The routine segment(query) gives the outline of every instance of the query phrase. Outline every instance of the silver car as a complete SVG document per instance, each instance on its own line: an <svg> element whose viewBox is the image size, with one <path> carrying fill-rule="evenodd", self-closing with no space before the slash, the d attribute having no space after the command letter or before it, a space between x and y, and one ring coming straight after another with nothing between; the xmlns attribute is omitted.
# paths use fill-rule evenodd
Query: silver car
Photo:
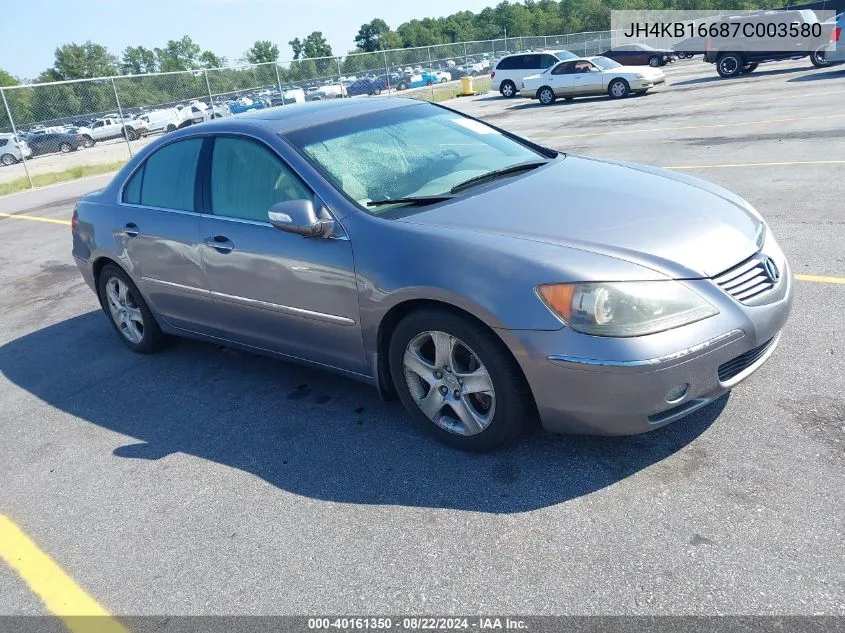
<svg viewBox="0 0 845 633"><path fill-rule="evenodd" d="M386 397L397 395L413 417L441 439L462 449L488 450L510 440L536 415L550 431L587 434L634 434L660 427L713 401L756 371L775 350L791 306L793 281L786 258L760 215L742 198L705 181L651 167L561 154L444 107L406 99L370 99L296 105L192 126L152 142L134 157L104 190L84 196L72 217L73 255L121 340L132 350L146 354L162 347L168 335L188 336L321 367L370 383Z"/></svg>

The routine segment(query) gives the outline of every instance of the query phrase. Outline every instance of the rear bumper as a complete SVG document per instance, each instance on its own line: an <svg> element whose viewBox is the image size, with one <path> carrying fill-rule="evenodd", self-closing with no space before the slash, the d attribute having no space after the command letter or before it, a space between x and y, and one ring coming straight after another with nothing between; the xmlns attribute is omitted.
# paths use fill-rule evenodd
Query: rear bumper
<svg viewBox="0 0 845 633"><path fill-rule="evenodd" d="M791 307L793 283L788 267L780 281L784 286L781 300L764 306L745 306L724 295L716 316L681 328L637 339L607 339L582 335L565 328L555 331L509 331L516 339L517 357L533 393L543 426L551 432L599 435L632 435L653 430L683 417L718 398L746 379L764 364L776 349ZM699 280L697 291L705 290L709 280Z"/></svg>

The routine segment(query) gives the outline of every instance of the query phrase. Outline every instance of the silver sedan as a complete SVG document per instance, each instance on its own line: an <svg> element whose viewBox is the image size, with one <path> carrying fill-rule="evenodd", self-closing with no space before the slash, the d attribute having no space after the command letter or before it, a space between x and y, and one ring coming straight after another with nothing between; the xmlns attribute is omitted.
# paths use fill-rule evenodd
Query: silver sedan
<svg viewBox="0 0 845 633"><path fill-rule="evenodd" d="M133 352L148 353L160 349L170 336L187 336L323 368L372 384L387 398L398 396L413 418L441 439L462 449L488 450L510 440L536 415L547 429L564 433L631 434L658 428L713 401L756 371L775 350L792 302L790 265L759 213L743 199L708 182L647 166L579 157L554 151L443 107L404 99L369 99L268 109L181 129L148 145L102 190L83 197L72 218L73 255L118 336Z"/></svg>

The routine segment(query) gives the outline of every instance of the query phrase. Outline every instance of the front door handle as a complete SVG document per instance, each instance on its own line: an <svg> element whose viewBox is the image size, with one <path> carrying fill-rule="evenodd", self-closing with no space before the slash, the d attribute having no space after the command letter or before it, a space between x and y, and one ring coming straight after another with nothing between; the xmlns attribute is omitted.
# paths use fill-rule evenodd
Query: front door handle
<svg viewBox="0 0 845 633"><path fill-rule="evenodd" d="M121 230L122 233L129 237L135 237L139 235L139 230L137 225L132 222L128 222Z"/></svg>
<svg viewBox="0 0 845 633"><path fill-rule="evenodd" d="M225 236L219 235L215 235L217 236L205 238L203 242L205 246L212 248L221 253L226 253L231 252L234 248L234 243Z"/></svg>

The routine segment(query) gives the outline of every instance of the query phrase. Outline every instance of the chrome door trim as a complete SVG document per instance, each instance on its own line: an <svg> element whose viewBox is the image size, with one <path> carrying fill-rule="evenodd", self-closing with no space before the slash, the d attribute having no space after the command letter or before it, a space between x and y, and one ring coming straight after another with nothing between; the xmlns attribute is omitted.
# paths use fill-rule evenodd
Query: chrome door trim
<svg viewBox="0 0 845 633"><path fill-rule="evenodd" d="M318 312L296 307L272 303L240 296L223 293L148 277L141 277L142 281L166 286L210 297L259 308L266 309L286 314L323 321L329 323L346 326L355 325L355 320L342 316Z"/></svg>
<svg viewBox="0 0 845 633"><path fill-rule="evenodd" d="M722 334L707 341L674 353L655 358L639 360L622 361L594 359L557 355L548 356L547 359L553 362L596 366L619 367L637 367L657 365L681 359L686 356L700 352L717 344L740 338L745 335L742 330L736 329Z"/></svg>
<svg viewBox="0 0 845 633"><path fill-rule="evenodd" d="M250 298L208 290L209 296L231 302L269 310L291 315L314 319L338 325L348 326L356 324L355 320L347 317L325 313L318 312L296 307L272 303Z"/></svg>

